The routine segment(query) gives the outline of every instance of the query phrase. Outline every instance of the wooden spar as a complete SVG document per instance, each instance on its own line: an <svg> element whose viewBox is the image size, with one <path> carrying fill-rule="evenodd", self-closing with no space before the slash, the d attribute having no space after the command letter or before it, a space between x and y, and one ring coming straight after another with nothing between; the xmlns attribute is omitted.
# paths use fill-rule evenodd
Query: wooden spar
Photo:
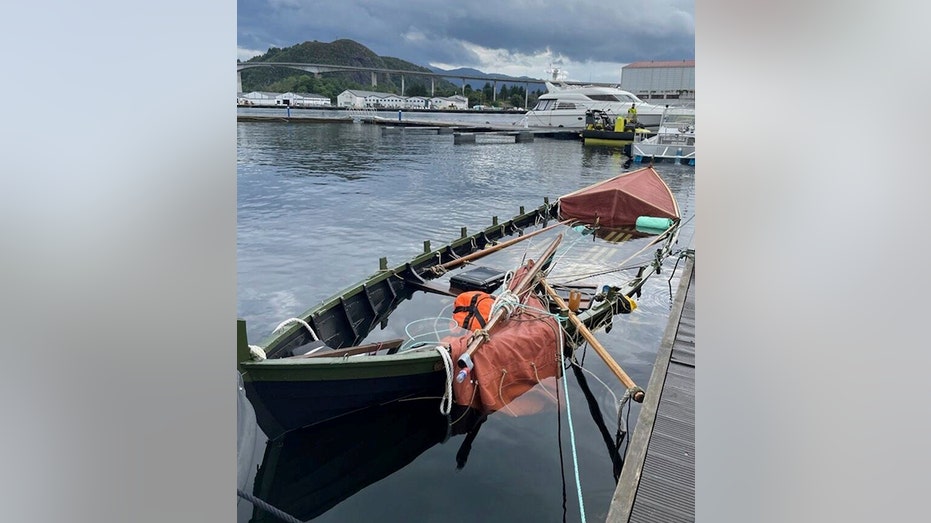
<svg viewBox="0 0 931 523"><path fill-rule="evenodd" d="M514 285L513 293L519 295L532 288L534 281L541 271L547 260L553 256L557 248L563 237L561 232L552 242L539 258L537 262L526 272L521 280ZM457 361L457 366L461 369L471 369L471 354L478 349L486 338L483 336L474 336L470 342L466 351L461 355ZM503 316L507 311L503 308L499 308L487 322L484 331L489 332ZM465 376L460 373L459 382Z"/></svg>
<svg viewBox="0 0 931 523"><path fill-rule="evenodd" d="M565 225L575 220L565 220L538 230L486 248L480 251L464 256L438 266L444 269L453 268L470 261L477 259L501 249L532 237L536 235L551 229L560 225Z"/></svg>
<svg viewBox="0 0 931 523"><path fill-rule="evenodd" d="M293 356L290 358L309 358L332 357L336 357L375 352L383 350L391 350L399 348L403 343L404 339L393 339L386 341L367 344L358 346L320 352L319 351L312 354Z"/></svg>
<svg viewBox="0 0 931 523"><path fill-rule="evenodd" d="M590 344L611 370L627 389L634 389L631 396L633 400L642 403L644 396L644 391L633 382L633 381L594 336L594 335L576 315L570 310L565 302L545 280L541 280L541 284L547 293L557 304L561 309L566 310L570 320L577 328L582 335ZM627 299L623 296L619 296L619 299Z"/></svg>

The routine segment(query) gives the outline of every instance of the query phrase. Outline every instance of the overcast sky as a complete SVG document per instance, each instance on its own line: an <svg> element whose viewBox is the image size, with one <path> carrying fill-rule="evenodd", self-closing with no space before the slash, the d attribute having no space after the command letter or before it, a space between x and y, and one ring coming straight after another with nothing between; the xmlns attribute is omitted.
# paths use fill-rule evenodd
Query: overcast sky
<svg viewBox="0 0 931 523"><path fill-rule="evenodd" d="M238 58L244 60L267 51L269 47L287 47L307 41L329 42L344 38L355 40L379 55L399 58L421 65L445 68L471 67L485 72L544 78L552 66L564 71L568 80L599 82L620 82L621 66L634 61L695 59L694 0L663 0L606 2L602 0L497 0L493 2L417 0L336 0L238 0Z"/></svg>

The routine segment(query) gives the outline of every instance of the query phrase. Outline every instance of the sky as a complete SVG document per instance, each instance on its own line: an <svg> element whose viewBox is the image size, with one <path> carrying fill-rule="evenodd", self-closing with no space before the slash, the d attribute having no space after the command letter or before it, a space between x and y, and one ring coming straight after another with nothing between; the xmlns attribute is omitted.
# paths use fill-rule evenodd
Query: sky
<svg viewBox="0 0 931 523"><path fill-rule="evenodd" d="M630 62L649 60L691 60L695 58L695 17L694 0L666 0L606 2L602 0L497 0L493 3L460 1L440 2L433 0L342 0L335 2L316 0L237 0L237 58L244 60L266 52L269 47L288 47L307 41L331 42L343 38L355 40L379 55L399 58L419 65L453 69L467 66L486 72L547 79L554 67L566 81L620 83L622 67Z"/></svg>

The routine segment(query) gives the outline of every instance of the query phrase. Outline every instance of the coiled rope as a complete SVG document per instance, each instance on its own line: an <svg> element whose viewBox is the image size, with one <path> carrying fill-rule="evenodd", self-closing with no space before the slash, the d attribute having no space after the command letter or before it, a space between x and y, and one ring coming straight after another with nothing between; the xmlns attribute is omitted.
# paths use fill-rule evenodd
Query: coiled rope
<svg viewBox="0 0 931 523"><path fill-rule="evenodd" d="M441 398L440 407L440 412L446 416L450 415L453 398L452 388L453 370L453 365L450 353L442 346L436 346L435 350L440 353L446 372L446 384L443 397Z"/></svg>
<svg viewBox="0 0 931 523"><path fill-rule="evenodd" d="M499 310L504 309L506 318L511 316L516 308L521 305L520 298L509 289L507 289L497 296L491 308L490 315L494 316Z"/></svg>
<svg viewBox="0 0 931 523"><path fill-rule="evenodd" d="M264 350L260 346L254 345L248 345L252 359L256 361L263 361L267 359L267 356Z"/></svg>

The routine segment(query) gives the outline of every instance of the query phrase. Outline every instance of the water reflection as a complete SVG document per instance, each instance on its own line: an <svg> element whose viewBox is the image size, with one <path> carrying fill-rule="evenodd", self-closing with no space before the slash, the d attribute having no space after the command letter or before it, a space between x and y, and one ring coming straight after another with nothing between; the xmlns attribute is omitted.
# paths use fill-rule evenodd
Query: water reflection
<svg viewBox="0 0 931 523"><path fill-rule="evenodd" d="M253 503L250 522L255 523L315 519L367 487L381 481L406 467L436 445L451 445L455 450L455 462L448 462L444 468L450 472L464 469L483 425L490 417L455 404L450 415L441 415L435 398L398 402L372 407L319 424L289 432L267 443L251 488L240 483L240 497ZM623 408L618 413L617 419L605 417L581 367L572 364L572 370L588 406L590 415L607 449L606 455L612 465L613 478L616 483L623 465L622 444L626 441L627 427ZM561 380L552 392L559 394L562 386ZM562 467L572 467L567 456ZM560 395L557 411L564 409ZM508 418L503 412L489 415ZM568 429L564 426L559 430L564 436ZM488 441L483 446L488 453ZM250 456L239 456L242 461Z"/></svg>
<svg viewBox="0 0 931 523"><path fill-rule="evenodd" d="M364 488L389 476L406 466L430 448L438 444L447 444L454 435L470 434L465 439L469 447L484 419L472 410L456 409L448 416L439 413L436 400L412 400L392 403L363 410L306 428L293 431L267 443L265 453L255 478L253 496L302 521L316 518ZM267 509L255 505L251 522L279 522L280 518ZM459 449L456 467L461 469L467 460L468 446Z"/></svg>

